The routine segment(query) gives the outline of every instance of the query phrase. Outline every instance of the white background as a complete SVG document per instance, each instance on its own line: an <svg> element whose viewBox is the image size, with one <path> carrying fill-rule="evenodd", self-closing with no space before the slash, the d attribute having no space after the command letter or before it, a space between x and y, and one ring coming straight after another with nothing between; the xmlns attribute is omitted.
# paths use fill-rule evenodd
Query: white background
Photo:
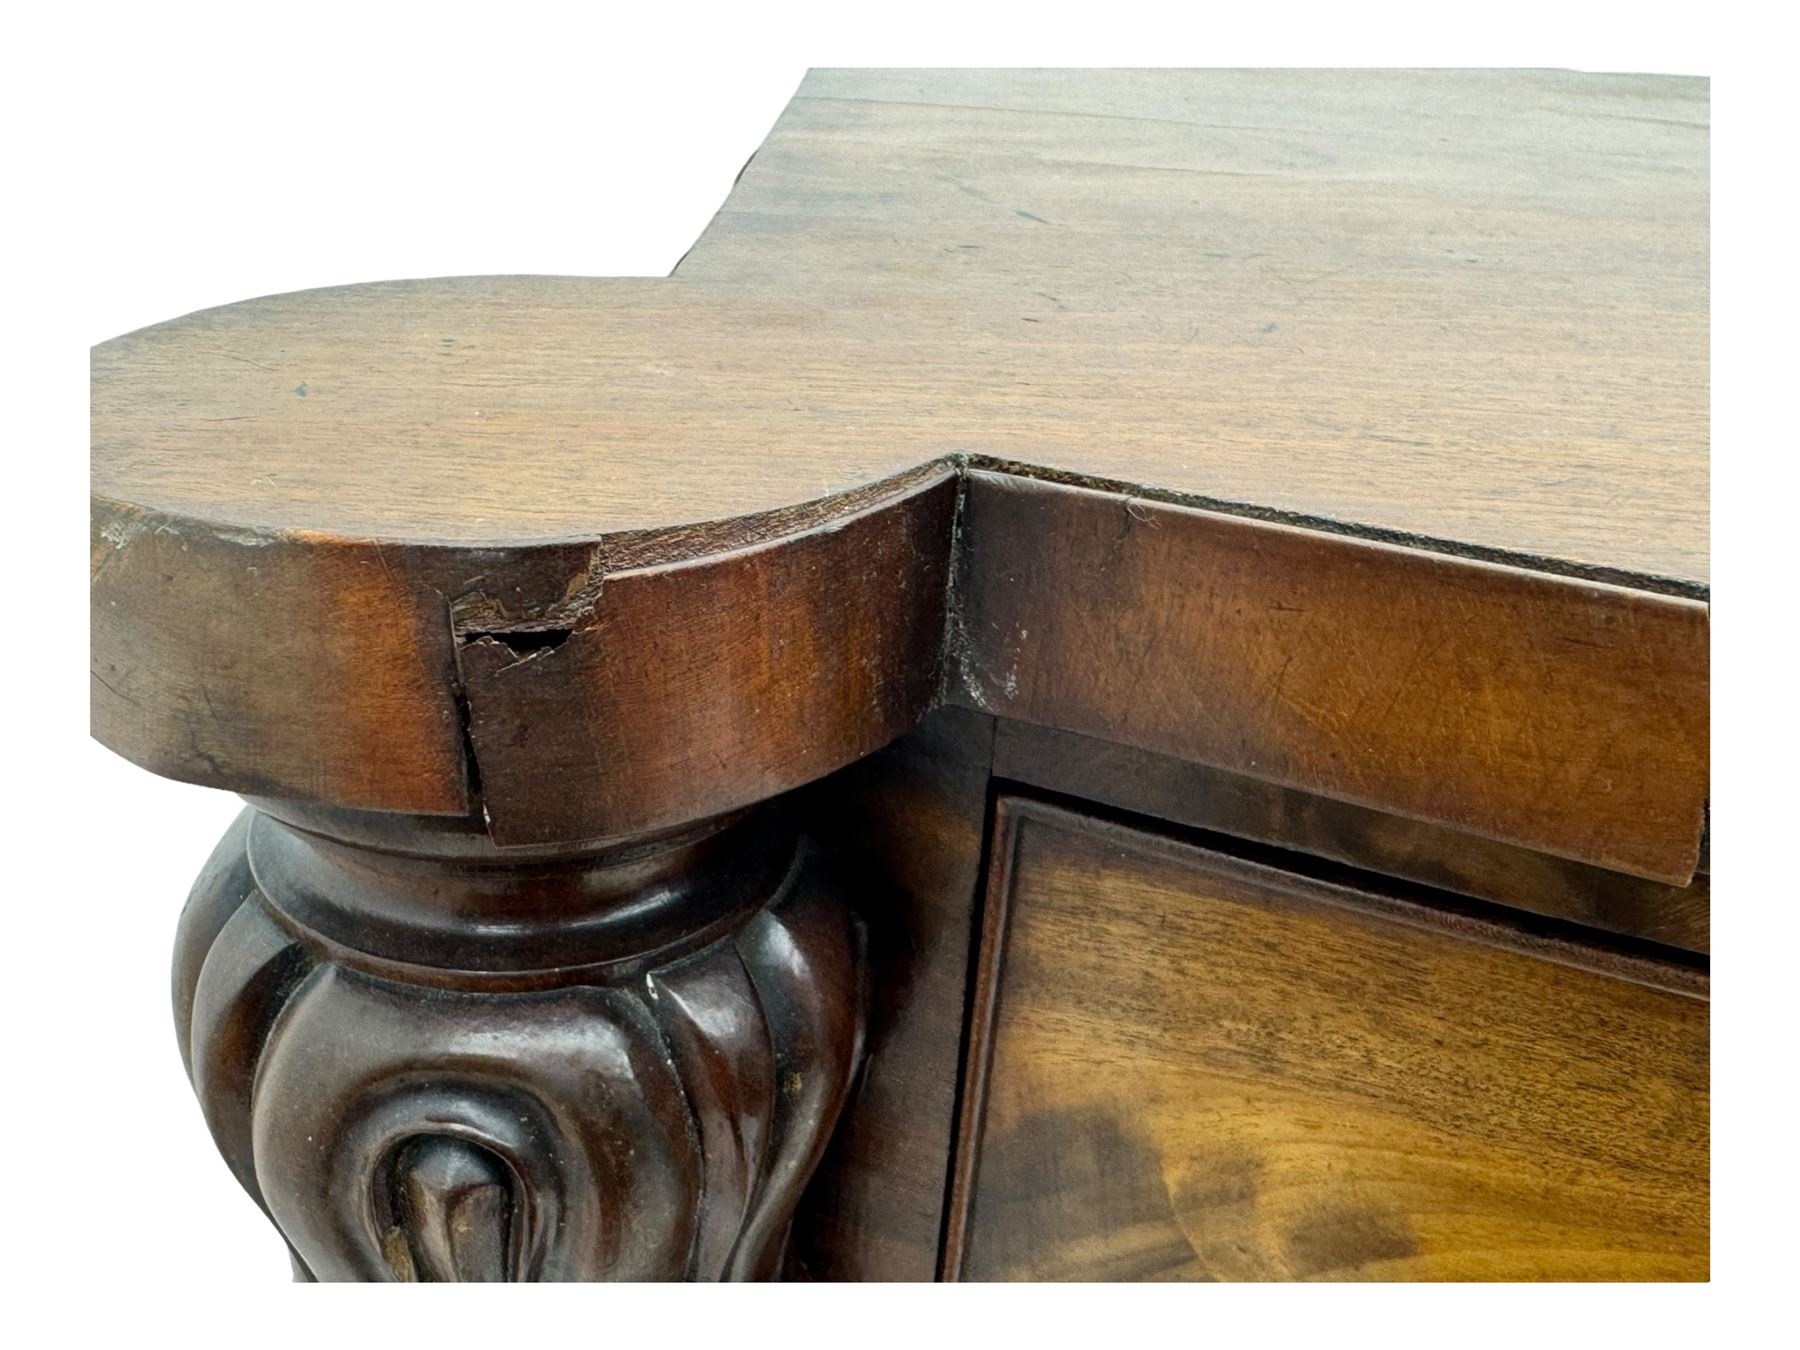
<svg viewBox="0 0 1800 1350"><path fill-rule="evenodd" d="M15 1344L108 1344L167 1336L198 1345L481 1340L860 1342L954 1335L1357 1343L1559 1344L1720 1336L1790 1282L1792 1186L1792 873L1781 868L1791 773L1792 531L1777 514L1792 490L1791 72L1773 64L1792 45L1728 6L1299 6L1247 18L1211 7L1111 3L1074 16L1049 5L675 6L649 17L604 5L365 5L144 5L11 17L0 51L9 277L0 423L5 557L6 920L3 1237L9 1296L0 1315ZM403 276L512 272L662 276L694 240L810 64L1551 65L1715 76L1716 722L1715 1286L1697 1289L536 1291L295 1289L281 1245L217 1158L180 1070L168 1009L168 952L182 896L238 804L226 795L152 778L85 739L86 349L94 342L189 310L273 291Z"/></svg>

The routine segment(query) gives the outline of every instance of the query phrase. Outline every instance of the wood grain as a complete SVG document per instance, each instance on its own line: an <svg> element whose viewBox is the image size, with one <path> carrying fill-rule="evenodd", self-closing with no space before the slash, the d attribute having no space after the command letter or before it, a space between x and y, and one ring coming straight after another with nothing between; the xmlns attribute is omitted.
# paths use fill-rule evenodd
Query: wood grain
<svg viewBox="0 0 1800 1350"><path fill-rule="evenodd" d="M859 1085L794 1223L787 1276L812 1280L931 1280L937 1269L957 1105L966 996L985 846L986 807L994 729L992 719L966 710L945 707L892 746L807 790L795 807L831 846L844 875L857 879L849 894L868 936L869 999L866 1056Z"/></svg>
<svg viewBox="0 0 1800 1350"><path fill-rule="evenodd" d="M511 845L618 837L713 815L806 783L877 748L917 721L934 700L956 486L952 473L932 466L809 511L738 521L727 535L683 542L713 551L669 561L658 549L580 544L469 552L417 545L251 534L99 504L94 513L91 607L92 723L96 738L158 774L265 797L387 811L482 816L496 841Z"/></svg>
<svg viewBox="0 0 1800 1350"><path fill-rule="evenodd" d="M1706 793L1707 84L1553 72L815 72L676 276L662 281L496 278L381 283L245 301L116 338L93 351L93 727L98 738L154 772L270 798L484 819L505 844L601 838L676 825L811 781L887 742L944 695L1386 811L1666 882L1692 875ZM1312 589L1307 617L1226 623L1204 692L1162 668L1151 700L1114 699L1131 674L1056 643L1043 594L1009 599L989 563L1056 547L977 485L1002 480L1107 496L1129 522L1187 508L1242 527L1241 594L1198 581L1179 552L1122 534L1115 630ZM964 676L968 662L1032 691L1016 701ZM1166 663L1213 640L1187 626L1157 647Z"/></svg>
<svg viewBox="0 0 1800 1350"><path fill-rule="evenodd" d="M239 791L387 810L459 814L471 807L455 692L453 638L438 577L400 567L381 543L319 538L284 547L259 536L96 501L92 513L90 615L91 729L96 738L139 766L171 778Z"/></svg>
<svg viewBox="0 0 1800 1350"><path fill-rule="evenodd" d="M491 834L505 845L637 832L750 804L809 781L877 749L916 722L934 701L937 646L945 627L946 584L956 483L943 472L868 507L797 535L673 566L609 571L595 577L586 609L552 630L553 647L518 642L541 631L507 620L507 636L466 638L458 650L461 684Z"/></svg>
<svg viewBox="0 0 1800 1350"><path fill-rule="evenodd" d="M1037 804L1004 798L996 847L967 1119L959 1162L958 1212L968 1220L946 1256L965 1278L1188 1279L1706 1279L1708 1262L1708 1063L1705 979L1685 969L1512 934L1505 927L1441 920L1433 911L1325 884Z"/></svg>
<svg viewBox="0 0 1800 1350"><path fill-rule="evenodd" d="M1705 81L1540 72L813 72L700 241L668 280L495 277L376 283L246 301L115 338L92 353L92 705L95 736L147 769L253 797L194 889L174 972L182 1050L221 1151L288 1237L302 1278L928 1277L1429 1278L1705 1278L1707 1258L1705 962L1642 944L1707 948L1701 858L1708 789L1708 93ZM1239 836L1225 851L1007 796L988 812L997 772ZM997 830L968 1026L964 998L987 824ZM1530 911L1505 918L1425 885Z"/></svg>
<svg viewBox="0 0 1800 1350"><path fill-rule="evenodd" d="M1698 860L1708 781L1708 608L1700 603L1053 484L972 473L961 526L966 548L951 666L975 707L1006 717L1095 736L1663 881L1685 884Z"/></svg>
<svg viewBox="0 0 1800 1350"><path fill-rule="evenodd" d="M1685 887L1650 881L1274 785L1264 780L1092 738L1001 719L995 729L993 771L996 778L1054 794L1342 864L1527 913L1700 954L1710 951L1710 878L1699 874Z"/></svg>
<svg viewBox="0 0 1800 1350"><path fill-rule="evenodd" d="M918 313L934 344L954 344L966 362L954 396L962 448L1015 463L1338 523L1689 582L1707 577L1709 108L1706 80L1519 71L963 71L814 71L678 275L846 305L867 296L891 331Z"/></svg>
<svg viewBox="0 0 1800 1350"><path fill-rule="evenodd" d="M798 503L959 451L1218 502L1695 586L1707 579L1708 106L1706 81L1521 72L814 72L672 281L497 278L388 284L257 300L157 326L95 351L95 487L145 507L249 528L300 529L391 539L507 543L663 529Z"/></svg>

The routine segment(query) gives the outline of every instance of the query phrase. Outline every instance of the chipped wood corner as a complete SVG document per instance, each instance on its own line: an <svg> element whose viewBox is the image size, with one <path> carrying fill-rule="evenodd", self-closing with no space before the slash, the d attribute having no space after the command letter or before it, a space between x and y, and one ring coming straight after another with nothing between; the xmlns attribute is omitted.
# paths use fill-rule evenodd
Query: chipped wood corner
<svg viewBox="0 0 1800 1350"><path fill-rule="evenodd" d="M981 1210L982 1193L1031 1197L1057 1148L1095 1160L1092 1194L1113 1198L1113 1160L1169 1211L1166 1175L1154 1153L1102 1111L1033 1118L1009 1086L1042 1067L998 996L1009 912L1056 915L1023 949L1144 953L1075 988L1044 959L1021 1005L1142 1048L1121 1007L1153 987L1188 1045L1207 1045L1236 1014L1293 1038L1293 1002L1327 959L1360 983L1307 1009L1342 1045L1304 1035L1290 1059L1317 1081L1255 1065L1281 1100L1320 1100L1360 1157L1364 1107L1337 1090L1384 1064L1384 1108L1416 1112L1446 1210L1569 1224L1511 1153L1524 1140L1591 1180L1588 1139L1650 1148L1647 1117L1619 1129L1631 1082L1610 1083L1597 1109L1476 1036L1457 1050L1430 1031L1446 971L1457 1009L1493 1015L1523 1043L1592 1067L1619 1026L1663 1036L1622 1056L1677 1102L1678 1160L1647 1219L1608 1190L1596 1243L1681 1238L1612 1270L1703 1269L1694 1260L1693 1159L1704 1159L1704 1012L1666 949L1620 964L1556 955L1601 944L1668 945L1704 962L1708 780L1708 195L1705 83L1562 72L813 71L674 278L475 277L371 284L266 297L179 318L96 346L92 357L91 707L93 736L138 766L246 796L195 889L176 952L176 1029L208 1126L308 1279L766 1278L816 1267L924 1277L1035 1268L1016 1228ZM1481 1271L1392 1215L1353 1207L1218 1268L1276 1274ZM1146 914L1212 960L1217 934L1236 940L1239 966L1200 982L1169 960ZM1159 1210L1157 1239L1181 1261L1201 1254ZM1556 1245L1543 1270L1578 1270L1591 1251ZM793 1223L815 1172L827 1180L810 1222ZM1472 1063L1486 1086L1473 1107L1453 1087ZM1215 1082L1170 1054L1168 1082ZM1021 807L1024 779L1063 804Z"/></svg>

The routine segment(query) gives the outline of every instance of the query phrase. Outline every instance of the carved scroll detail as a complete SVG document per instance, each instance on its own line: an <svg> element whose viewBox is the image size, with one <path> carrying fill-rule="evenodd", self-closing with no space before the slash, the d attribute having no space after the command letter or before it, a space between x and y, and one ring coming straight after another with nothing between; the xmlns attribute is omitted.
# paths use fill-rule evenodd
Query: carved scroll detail
<svg viewBox="0 0 1800 1350"><path fill-rule="evenodd" d="M860 951L852 921L811 849L801 843L765 898L733 931L665 961L657 954L520 975L377 962L299 923L275 900L295 879L272 880L253 843L259 831L287 829L250 811L225 837L185 910L176 955L176 1019L194 1086L225 1160L287 1238L301 1274L322 1280L456 1280L765 1279L777 1276L792 1213L840 1114L861 1052Z"/></svg>

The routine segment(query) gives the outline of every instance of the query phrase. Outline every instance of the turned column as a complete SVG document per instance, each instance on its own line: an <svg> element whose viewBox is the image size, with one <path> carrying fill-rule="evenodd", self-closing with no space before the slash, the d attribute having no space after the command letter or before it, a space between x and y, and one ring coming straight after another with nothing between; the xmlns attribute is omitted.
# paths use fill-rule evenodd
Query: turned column
<svg viewBox="0 0 1800 1350"><path fill-rule="evenodd" d="M116 338L93 352L92 719L95 737L148 771L241 794L252 804L208 864L183 917L175 964L176 1022L195 1089L226 1161L286 1237L302 1275L322 1279L767 1278L779 1273L788 1220L847 1103L861 1042L862 975L848 893L825 866L831 844L785 813L787 793L868 755L918 722L942 685L960 465L933 458L882 477L780 469L752 482L734 436L716 461L702 441L645 451L645 436L692 434L691 407L608 336L632 285L526 279L370 286L253 301Z"/></svg>
<svg viewBox="0 0 1800 1350"><path fill-rule="evenodd" d="M627 841L500 852L475 821L380 816L260 800L233 824L200 877L181 920L173 974L176 1027L191 1080L224 1159L288 1240L301 1278L368 1280L756 1279L776 1276L789 1219L843 1106L860 1053L862 996L858 937L841 891L817 852L777 810L750 811Z"/></svg>

